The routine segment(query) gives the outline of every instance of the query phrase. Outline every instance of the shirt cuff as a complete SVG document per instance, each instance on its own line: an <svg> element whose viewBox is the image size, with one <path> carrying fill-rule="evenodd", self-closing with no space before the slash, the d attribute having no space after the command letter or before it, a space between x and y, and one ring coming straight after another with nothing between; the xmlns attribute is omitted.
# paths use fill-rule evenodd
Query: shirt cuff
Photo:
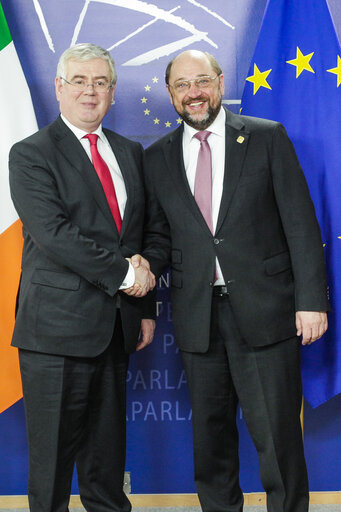
<svg viewBox="0 0 341 512"><path fill-rule="evenodd" d="M135 272L134 268L130 262L129 261L129 266L128 271L119 289L121 290L129 288L133 286L135 281Z"/></svg>

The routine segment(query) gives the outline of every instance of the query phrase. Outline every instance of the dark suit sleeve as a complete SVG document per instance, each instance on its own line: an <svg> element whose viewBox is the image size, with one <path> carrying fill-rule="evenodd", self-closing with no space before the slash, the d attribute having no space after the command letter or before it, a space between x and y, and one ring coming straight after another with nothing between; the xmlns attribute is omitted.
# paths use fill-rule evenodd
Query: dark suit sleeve
<svg viewBox="0 0 341 512"><path fill-rule="evenodd" d="M170 261L171 245L171 239L169 223L161 206L155 192L154 182L157 178L157 170L160 164L157 154L151 150L147 150L144 162L145 176L146 204L146 208L143 251L143 255L150 263L151 269L154 274L158 278L169 265Z"/></svg>
<svg viewBox="0 0 341 512"><path fill-rule="evenodd" d="M145 319L151 319L155 320L156 316L156 295L157 291L155 286L154 290L150 291L145 297L138 299L138 300L142 302L142 318Z"/></svg>
<svg viewBox="0 0 341 512"><path fill-rule="evenodd" d="M113 297L122 282L128 270L128 263L121 254L110 251L96 243L95 239L82 233L77 225L73 222L68 213L58 188L53 172L48 164L46 156L40 149L38 145L23 141L13 146L10 155L9 166L10 186L13 203L26 230L35 244L45 255L50 260L78 274ZM82 208L94 208L94 205L82 205Z"/></svg>
<svg viewBox="0 0 341 512"><path fill-rule="evenodd" d="M275 196L285 234L289 248L295 285L295 297L296 311L329 311L327 292L327 287L323 249L320 230L316 217L314 207L304 175L297 158L293 145L287 135L283 126L278 124L275 129L272 142L271 167Z"/></svg>

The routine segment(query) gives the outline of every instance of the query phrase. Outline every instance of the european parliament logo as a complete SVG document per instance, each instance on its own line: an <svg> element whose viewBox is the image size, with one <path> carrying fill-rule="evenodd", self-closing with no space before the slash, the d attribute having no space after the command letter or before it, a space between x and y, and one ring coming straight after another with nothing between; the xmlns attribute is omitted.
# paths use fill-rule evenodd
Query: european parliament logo
<svg viewBox="0 0 341 512"><path fill-rule="evenodd" d="M183 50L197 42L203 41L217 50L220 46L216 38L218 31L214 32L214 38L210 35L208 29L204 29L195 21L205 17L205 27L209 26L209 17L216 20L232 30L236 29L229 21L214 8L214 3L218 6L220 2L211 1L209 7L195 0L187 0L178 2L166 1L158 2L158 5L140 0L85 0L81 2L74 2L80 9L78 18L73 31L70 46L79 42L84 28L89 22L89 17L93 22L95 14L121 17L124 31L123 37L111 36L112 39L118 39L106 48L110 51L127 44L134 49L134 56L123 63L124 66L139 66ZM163 33L168 33L170 27L178 30L174 35L166 36L170 41L166 44L155 45L149 50L145 49L140 45L136 45L136 41L146 40L150 39L151 29L155 24L159 24L166 24L167 31L163 28ZM49 27L48 16L48 4L44 5L43 0L32 0L43 32L50 51L55 52L55 43ZM153 41L161 41L152 36ZM116 8L113 12L107 8ZM105 7L101 14L100 7ZM130 25L135 30L129 30ZM98 27L102 30L102 24Z"/></svg>
<svg viewBox="0 0 341 512"><path fill-rule="evenodd" d="M160 0L154 3L140 0L76 0L69 2L67 10L62 10L58 18L52 3L45 0L32 0L36 15L36 24L41 36L42 51L47 52L47 59L51 62L51 55L56 64L58 56L69 46L83 42L92 42L109 50L114 58L118 74L118 82L115 95L115 104L107 118L106 125L128 137L137 140L146 146L159 137L176 128L181 122L169 101L164 78L166 66L173 57L182 51L194 48L212 53L217 59L225 73L229 76L227 91L227 97L234 98L236 91L235 59L231 59L227 48L237 48L237 16L235 10L219 0Z"/></svg>

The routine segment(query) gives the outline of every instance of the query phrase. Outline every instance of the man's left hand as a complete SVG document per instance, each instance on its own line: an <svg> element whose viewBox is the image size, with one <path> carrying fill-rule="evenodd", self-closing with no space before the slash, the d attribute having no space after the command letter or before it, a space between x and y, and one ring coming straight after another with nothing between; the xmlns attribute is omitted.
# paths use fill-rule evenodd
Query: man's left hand
<svg viewBox="0 0 341 512"><path fill-rule="evenodd" d="M296 320L297 336L302 336L302 345L308 345L312 343L321 337L326 332L328 325L327 314L328 313L324 312L300 311L296 311Z"/></svg>
<svg viewBox="0 0 341 512"><path fill-rule="evenodd" d="M151 319L142 319L141 324L140 336L140 340L137 346L136 351L138 351L144 348L150 344L151 344L154 336L155 326L155 321Z"/></svg>

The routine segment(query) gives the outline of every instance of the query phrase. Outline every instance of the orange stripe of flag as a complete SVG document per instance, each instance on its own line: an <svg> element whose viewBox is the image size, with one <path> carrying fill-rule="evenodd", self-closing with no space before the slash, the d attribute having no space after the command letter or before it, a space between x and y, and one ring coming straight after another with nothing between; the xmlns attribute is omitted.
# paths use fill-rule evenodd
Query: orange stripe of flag
<svg viewBox="0 0 341 512"><path fill-rule="evenodd" d="M18 351L10 345L15 319L15 306L17 290L20 277L21 254L23 241L21 232L22 228L21 222L17 221L6 230L0 234L0 273L1 277L0 284L0 413L12 405L22 397L22 391L18 360Z"/></svg>

